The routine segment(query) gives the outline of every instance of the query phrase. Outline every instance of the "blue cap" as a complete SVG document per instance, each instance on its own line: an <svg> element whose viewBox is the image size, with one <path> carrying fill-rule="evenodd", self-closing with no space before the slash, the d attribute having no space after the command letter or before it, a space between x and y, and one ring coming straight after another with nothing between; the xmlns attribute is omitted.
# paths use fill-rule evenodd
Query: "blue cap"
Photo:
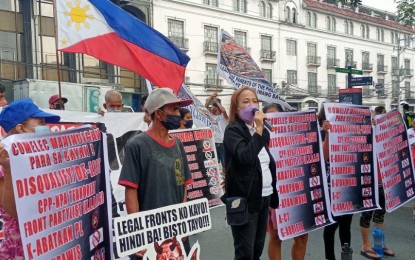
<svg viewBox="0 0 415 260"><path fill-rule="evenodd" d="M56 123L60 121L60 116L54 115L43 111L39 109L37 105L35 105L32 99L23 99L14 102L4 108L0 114L0 126L2 126L6 132L9 132L13 127L29 118L44 118L46 123Z"/></svg>

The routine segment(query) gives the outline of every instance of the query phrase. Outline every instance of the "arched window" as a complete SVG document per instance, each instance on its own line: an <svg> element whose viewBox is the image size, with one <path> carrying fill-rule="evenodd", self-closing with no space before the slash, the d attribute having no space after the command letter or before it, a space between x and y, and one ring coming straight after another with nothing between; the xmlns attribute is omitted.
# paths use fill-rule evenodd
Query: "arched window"
<svg viewBox="0 0 415 260"><path fill-rule="evenodd" d="M345 34L349 34L349 27L348 22L346 19L344 22L344 30Z"/></svg>
<svg viewBox="0 0 415 260"><path fill-rule="evenodd" d="M332 19L332 31L336 31L336 20L333 16Z"/></svg>
<svg viewBox="0 0 415 260"><path fill-rule="evenodd" d="M381 38L380 35L380 30L378 27L376 30L376 37L379 42Z"/></svg>
<svg viewBox="0 0 415 260"><path fill-rule="evenodd" d="M313 11L312 18L312 22L311 26L315 28L317 27L317 14L314 12Z"/></svg>
<svg viewBox="0 0 415 260"><path fill-rule="evenodd" d="M382 28L380 32L381 36L380 34L381 38L381 42L384 42L384 31Z"/></svg>
<svg viewBox="0 0 415 260"><path fill-rule="evenodd" d="M331 17L330 16L326 16L326 28L327 30L331 30Z"/></svg>
<svg viewBox="0 0 415 260"><path fill-rule="evenodd" d="M265 3L262 1L260 1L259 4L259 9L260 15L261 17L265 17L266 12L265 11Z"/></svg>
<svg viewBox="0 0 415 260"><path fill-rule="evenodd" d="M349 22L349 27L350 25L349 31L350 35L354 35L354 24L351 22Z"/></svg>
<svg viewBox="0 0 415 260"><path fill-rule="evenodd" d="M268 3L267 6L266 13L266 17L271 18L272 18L272 13L273 9L271 8L273 8L271 3Z"/></svg>
<svg viewBox="0 0 415 260"><path fill-rule="evenodd" d="M297 13L295 8L292 8L292 23L297 23Z"/></svg>
<svg viewBox="0 0 415 260"><path fill-rule="evenodd" d="M366 38L368 38L369 40L370 36L370 30L368 25L366 25Z"/></svg>
<svg viewBox="0 0 415 260"><path fill-rule="evenodd" d="M366 36L365 31L365 25L362 24L361 27L361 37L364 38L365 38L365 34Z"/></svg>
<svg viewBox="0 0 415 260"><path fill-rule="evenodd" d="M309 10L306 14L306 20L307 26L310 26L311 28L311 20L312 20L311 16L311 12Z"/></svg>
<svg viewBox="0 0 415 260"><path fill-rule="evenodd" d="M291 14L290 7L287 6L285 9L285 19L286 21L290 21L291 19Z"/></svg>

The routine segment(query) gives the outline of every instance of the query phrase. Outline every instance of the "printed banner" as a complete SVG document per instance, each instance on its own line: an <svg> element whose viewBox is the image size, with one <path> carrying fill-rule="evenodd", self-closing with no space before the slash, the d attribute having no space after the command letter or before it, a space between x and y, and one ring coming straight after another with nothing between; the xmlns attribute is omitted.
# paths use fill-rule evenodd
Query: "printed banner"
<svg viewBox="0 0 415 260"><path fill-rule="evenodd" d="M326 118L330 123L331 127L329 131L329 142L330 184L331 207L333 215L336 216L371 210L379 208L378 201L378 193L377 168L374 162L373 149L372 145L373 141L370 108L366 106L336 103L324 103Z"/></svg>
<svg viewBox="0 0 415 260"><path fill-rule="evenodd" d="M12 135L2 141L9 154L12 171L13 187L17 210L19 218L19 225L26 259L90 259L94 257L110 259L112 255L112 239L110 201L110 188L108 178L106 142L105 136L99 130L88 127L84 127L66 131L42 134L32 134Z"/></svg>
<svg viewBox="0 0 415 260"><path fill-rule="evenodd" d="M321 151L321 138L318 129L315 111L305 111L303 112L268 113L267 118L274 128L274 132L271 133L270 147L270 151L274 158L276 163L277 181L277 188L279 195L279 206L276 210L279 237L284 240L298 236L333 223L330 211L325 167Z"/></svg>
<svg viewBox="0 0 415 260"><path fill-rule="evenodd" d="M211 220L207 198L196 200L155 209L128 215L124 217L115 218L114 223L116 246L120 256L125 256L130 255L145 249L151 250L153 244L158 248L158 243L168 239L176 237L177 239L211 229Z"/></svg>
<svg viewBox="0 0 415 260"><path fill-rule="evenodd" d="M376 157L378 161L379 173L385 193L385 208L387 212L392 212L414 197L414 175L412 158L411 154L411 150L408 144L408 135L401 114L397 109L384 114L376 116L376 124L374 133L375 141L375 147Z"/></svg>
<svg viewBox="0 0 415 260"><path fill-rule="evenodd" d="M212 129L215 134L220 134L222 130L219 126L217 121L214 116L196 96L194 96L185 84L182 84L177 95L177 97L183 100L189 100L190 98L194 102L185 108L189 109L192 115L194 125L198 127L208 127ZM146 80L147 87L149 93L158 86L153 85L150 81Z"/></svg>
<svg viewBox="0 0 415 260"><path fill-rule="evenodd" d="M188 197L188 201L204 197L208 199L210 208L224 204L219 198L224 194L221 184L223 180L219 172L217 152L216 153L215 143L213 139L213 131L209 128L198 128L196 129L191 129L171 131L169 133L179 138L183 143L186 153L190 171L192 175L193 183L187 186Z"/></svg>
<svg viewBox="0 0 415 260"><path fill-rule="evenodd" d="M223 30L221 30L220 47L220 52L218 56L218 64L217 69L218 75L222 77L230 84L238 88L242 86L248 86L254 88L260 100L270 103L278 103L286 110L293 110L291 106L282 98L278 94L275 88L266 80L262 71L255 62L247 51L243 47L236 43L234 38L230 34ZM268 59L275 59L275 55L270 51L264 54Z"/></svg>

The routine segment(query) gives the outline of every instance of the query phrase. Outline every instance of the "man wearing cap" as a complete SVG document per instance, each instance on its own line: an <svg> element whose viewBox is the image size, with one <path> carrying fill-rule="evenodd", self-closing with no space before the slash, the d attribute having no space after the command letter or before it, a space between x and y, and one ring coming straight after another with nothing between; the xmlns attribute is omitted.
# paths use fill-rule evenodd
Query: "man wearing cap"
<svg viewBox="0 0 415 260"><path fill-rule="evenodd" d="M68 101L68 99L64 97L60 97L59 94L55 94L57 95L52 95L49 99L49 108L53 110L65 110L65 105Z"/></svg>
<svg viewBox="0 0 415 260"><path fill-rule="evenodd" d="M2 167L0 170L0 214L3 218L3 228L5 236L3 241L0 245L0 259L24 259L23 248L19 228L13 189L12 176L8 153L4 149L2 144L0 144L0 164ZM40 132L44 132L44 128L48 128L45 123L56 123L60 120L59 116L44 112L35 105L31 99L23 99L14 102L4 108L0 114L0 126L4 128L8 136L15 134Z"/></svg>
<svg viewBox="0 0 415 260"><path fill-rule="evenodd" d="M178 138L170 136L168 131L179 128L181 119L179 109L192 103L192 100L180 100L176 97L171 89L165 88L159 88L152 91L148 97L145 104L145 108L152 120L149 130L138 135L129 140L125 148L125 157L119 180L119 184L125 186L125 201L128 214L154 209L186 201L187 196L186 185L190 184L192 180L186 156L183 145ZM145 252L141 251L132 256L132 259L140 259ZM185 242L191 248L187 238Z"/></svg>

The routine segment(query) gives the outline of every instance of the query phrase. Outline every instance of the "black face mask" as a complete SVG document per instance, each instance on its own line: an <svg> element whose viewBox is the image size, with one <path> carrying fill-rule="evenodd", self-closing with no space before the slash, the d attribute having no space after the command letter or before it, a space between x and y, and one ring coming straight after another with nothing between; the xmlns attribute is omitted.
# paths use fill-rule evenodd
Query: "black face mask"
<svg viewBox="0 0 415 260"><path fill-rule="evenodd" d="M179 128L180 127L180 123L181 119L180 115L170 115L166 113L162 110L159 111L162 111L167 117L166 121L161 121L162 125L168 130L174 130Z"/></svg>

